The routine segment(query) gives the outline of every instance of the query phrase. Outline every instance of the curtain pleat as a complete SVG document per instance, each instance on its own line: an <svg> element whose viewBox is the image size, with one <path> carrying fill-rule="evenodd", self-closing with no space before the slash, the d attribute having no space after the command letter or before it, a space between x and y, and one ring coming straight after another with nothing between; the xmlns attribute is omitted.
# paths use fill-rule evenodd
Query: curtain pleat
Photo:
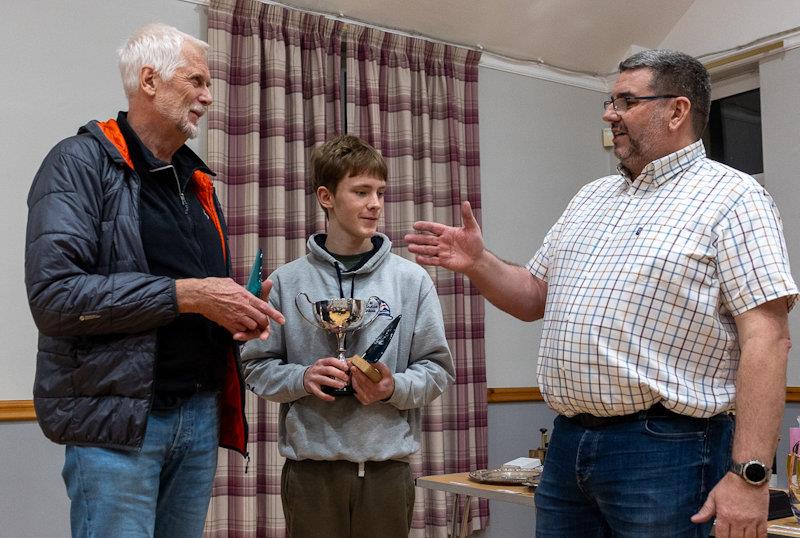
<svg viewBox="0 0 800 538"><path fill-rule="evenodd" d="M379 148L388 163L389 177L382 231L392 239L396 254L410 257L402 239L416 220L434 220L447 224L460 224L460 202L468 199L480 219L480 200L477 87L479 53L388 33L252 0L211 0L208 17L213 103L209 113L208 162L218 174L215 183L228 223L232 263L237 281L244 282L258 246L264 250L264 274L305 254L306 237L325 228L324 216L307 181L309 156L314 147L345 128ZM463 276L429 268L442 302L448 339L456 364L457 384L424 410L422 450L411 459L414 476L465 471L487 467L487 416L482 299ZM285 532L280 496L280 476L283 460L277 449L278 406L247 393L247 415L250 426L249 463L239 455L222 449L206 526L206 536L283 537ZM445 536L452 498L441 492L417 489L412 536ZM471 529L484 528L488 517L488 502L473 500ZM343 117L342 49L346 55L347 118Z"/></svg>

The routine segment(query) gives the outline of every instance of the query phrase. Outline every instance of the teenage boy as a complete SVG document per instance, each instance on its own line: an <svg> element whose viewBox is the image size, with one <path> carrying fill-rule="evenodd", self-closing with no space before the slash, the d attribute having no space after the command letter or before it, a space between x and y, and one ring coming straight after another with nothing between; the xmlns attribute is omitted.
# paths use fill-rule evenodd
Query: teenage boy
<svg viewBox="0 0 800 538"><path fill-rule="evenodd" d="M294 538L326 535L339 537L358 536L408 537L414 503L414 487L409 464L410 455L419 449L421 436L421 408L440 395L454 379L454 367L445 337L441 308L431 277L421 267L390 252L391 241L377 230L384 203L388 168L379 152L355 136L339 135L315 149L311 161L315 194L328 219L328 233L316 233L307 240L309 254L278 269L269 277L274 284L268 300L285 314L286 324L275 328L269 340L246 345L242 353L248 387L259 396L280 403L279 448L286 461L282 472L281 495L288 532ZM357 368L332 356L335 341L330 333L306 324L294 303L299 292L305 292L312 301L346 298L380 297L377 320L346 338L347 355L363 354L392 318L403 314L393 338L376 366L383 378L375 383ZM323 391L324 387L339 389L351 382L355 396L333 396Z"/></svg>

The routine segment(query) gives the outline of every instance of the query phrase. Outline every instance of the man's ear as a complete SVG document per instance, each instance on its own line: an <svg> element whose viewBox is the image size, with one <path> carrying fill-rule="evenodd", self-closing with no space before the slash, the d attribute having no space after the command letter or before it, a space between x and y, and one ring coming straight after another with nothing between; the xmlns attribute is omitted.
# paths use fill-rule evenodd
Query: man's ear
<svg viewBox="0 0 800 538"><path fill-rule="evenodd" d="M669 122L670 129L675 131L680 129L684 126L687 125L691 127L691 101L687 98L682 96L675 98L674 105L671 109L672 113Z"/></svg>
<svg viewBox="0 0 800 538"><path fill-rule="evenodd" d="M154 96L156 89L156 81L157 75L152 66L146 65L141 68L139 76L139 88L145 95Z"/></svg>
<svg viewBox="0 0 800 538"><path fill-rule="evenodd" d="M323 186L319 186L316 192L318 201L321 206L326 209L331 209L333 206L333 202L334 196L327 187Z"/></svg>

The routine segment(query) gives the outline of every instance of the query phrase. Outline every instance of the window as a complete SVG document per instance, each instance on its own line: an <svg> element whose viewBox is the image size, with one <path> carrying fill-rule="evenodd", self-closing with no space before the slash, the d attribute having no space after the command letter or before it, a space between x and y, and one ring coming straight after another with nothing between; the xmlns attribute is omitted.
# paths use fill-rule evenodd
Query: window
<svg viewBox="0 0 800 538"><path fill-rule="evenodd" d="M712 81L712 100L709 123L703 135L703 141L709 157L753 176L764 185L760 93L757 71L749 71L723 80Z"/></svg>

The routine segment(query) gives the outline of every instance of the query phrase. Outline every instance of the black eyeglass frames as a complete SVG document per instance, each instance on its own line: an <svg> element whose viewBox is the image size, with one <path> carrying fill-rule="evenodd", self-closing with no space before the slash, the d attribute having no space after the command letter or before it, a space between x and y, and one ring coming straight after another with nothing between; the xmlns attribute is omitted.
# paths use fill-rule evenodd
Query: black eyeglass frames
<svg viewBox="0 0 800 538"><path fill-rule="evenodd" d="M676 95L663 95L637 96L629 95L627 96L621 96L603 102L603 111L607 110L611 106L613 107L614 111L620 114L628 110L631 104L641 101L645 101L679 97Z"/></svg>

